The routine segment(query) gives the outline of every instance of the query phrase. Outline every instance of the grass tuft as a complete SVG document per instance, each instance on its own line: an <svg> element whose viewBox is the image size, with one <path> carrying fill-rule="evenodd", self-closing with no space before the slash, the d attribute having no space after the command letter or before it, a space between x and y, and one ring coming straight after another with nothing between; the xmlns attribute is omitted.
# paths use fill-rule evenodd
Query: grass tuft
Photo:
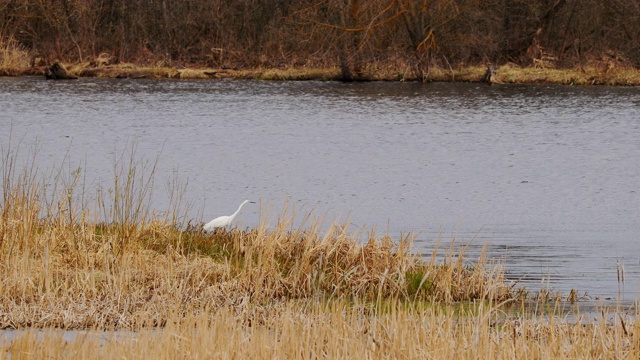
<svg viewBox="0 0 640 360"><path fill-rule="evenodd" d="M17 76L27 71L30 67L30 61L32 57L30 52L21 45L12 37L4 38L0 37L0 76Z"/></svg>

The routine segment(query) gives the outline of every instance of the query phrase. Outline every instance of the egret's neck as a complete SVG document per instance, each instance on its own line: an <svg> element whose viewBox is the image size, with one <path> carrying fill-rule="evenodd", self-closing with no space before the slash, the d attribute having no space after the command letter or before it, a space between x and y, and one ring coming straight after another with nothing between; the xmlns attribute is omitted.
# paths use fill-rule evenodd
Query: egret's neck
<svg viewBox="0 0 640 360"><path fill-rule="evenodd" d="M242 203L236 211L237 212L233 213L232 217L235 218L235 217L241 210L241 208L247 203Z"/></svg>

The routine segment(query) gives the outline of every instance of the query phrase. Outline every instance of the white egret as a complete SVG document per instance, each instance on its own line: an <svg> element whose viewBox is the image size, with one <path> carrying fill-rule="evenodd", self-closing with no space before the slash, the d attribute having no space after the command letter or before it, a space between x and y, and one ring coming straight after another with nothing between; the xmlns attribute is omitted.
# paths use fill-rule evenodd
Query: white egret
<svg viewBox="0 0 640 360"><path fill-rule="evenodd" d="M252 201L246 200L239 206L236 212L229 216L220 216L215 218L203 226L203 230L206 232L210 232L218 228L228 227L234 219L236 215L240 212L243 206L248 203L256 203Z"/></svg>

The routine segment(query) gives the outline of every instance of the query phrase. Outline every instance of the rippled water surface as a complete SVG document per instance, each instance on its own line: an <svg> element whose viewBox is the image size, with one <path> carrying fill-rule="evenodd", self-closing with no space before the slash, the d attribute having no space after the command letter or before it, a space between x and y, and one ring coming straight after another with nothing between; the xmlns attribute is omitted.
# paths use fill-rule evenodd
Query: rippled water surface
<svg viewBox="0 0 640 360"><path fill-rule="evenodd" d="M281 211L287 198L303 212L309 210L330 220L351 220L354 231L366 225L394 235L412 230L418 231L417 250L429 254L439 236L446 245L453 236L461 244L470 242L471 258L487 242L490 255L501 260L512 278L531 288L546 287L562 291L577 289L594 297L617 298L621 289L616 270L625 267L624 300L637 299L640 281L640 88L532 86L482 86L474 84L449 84L294 82L131 80L82 79L70 82L49 82L36 78L0 78L0 140L4 148L19 141L22 151L38 144L37 168L45 170L62 163L65 157L82 166L88 189L111 182L114 160L128 144L137 143L137 155L153 161L159 154L154 208L167 209L166 182L175 177L188 182L187 198L195 202L190 216L202 220L233 212L245 197L271 204L273 214ZM259 206L249 204L237 219L241 226L256 226L259 220Z"/></svg>

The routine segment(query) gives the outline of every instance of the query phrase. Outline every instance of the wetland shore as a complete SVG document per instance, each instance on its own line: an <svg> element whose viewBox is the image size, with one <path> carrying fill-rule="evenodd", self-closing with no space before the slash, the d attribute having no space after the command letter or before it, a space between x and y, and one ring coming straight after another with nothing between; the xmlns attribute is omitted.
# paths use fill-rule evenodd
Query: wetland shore
<svg viewBox="0 0 640 360"><path fill-rule="evenodd" d="M249 79L257 80L290 81L318 80L325 81L344 81L339 67L317 68L252 68L248 69L226 68L152 66L124 63L109 65L97 65L93 63L74 63L64 64L69 73L79 77L146 79ZM510 63L493 69L492 84L536 84L581 85L640 86L640 70L628 67L612 68L594 66L562 69L531 67L523 67ZM466 68L447 69L436 67L431 68L427 82L484 82L483 77L487 72L488 66L471 66ZM409 67L393 67L372 65L359 81L382 81L413 82L418 81ZM23 68L0 68L0 75L11 76L44 76L46 66Z"/></svg>
<svg viewBox="0 0 640 360"><path fill-rule="evenodd" d="M178 358L182 357L229 358L243 357L260 358L454 358L636 358L640 352L640 327L637 304L629 308L614 305L598 308L599 312L580 313L579 306L569 313L563 304L580 302L574 294L530 293L505 280L502 267L482 253L478 259L467 259L464 245L437 241L430 257L418 256L412 252L413 233L394 238L371 230L349 231L349 224L333 224L327 229L307 214L301 228L292 227L297 214L284 211L271 228L262 223L253 229L203 232L199 221L185 218L179 205L163 214L146 207L154 172L135 159L115 165L112 190L96 197L96 205L89 205L78 183L80 172L53 172L51 177L40 181L39 172L28 166L18 166L17 156L10 151L3 156L2 201L0 205L0 329L13 329L0 344L0 354L15 359L50 358Z"/></svg>

